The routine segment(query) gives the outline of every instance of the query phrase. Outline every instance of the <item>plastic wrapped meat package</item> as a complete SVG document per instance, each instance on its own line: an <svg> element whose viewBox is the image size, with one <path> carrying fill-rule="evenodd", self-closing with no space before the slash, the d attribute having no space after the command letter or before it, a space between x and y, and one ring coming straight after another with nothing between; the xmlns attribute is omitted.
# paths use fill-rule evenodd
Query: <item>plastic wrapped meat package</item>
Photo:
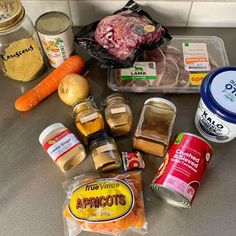
<svg viewBox="0 0 236 236"><path fill-rule="evenodd" d="M83 27L75 36L75 41L91 55L100 61L104 67L119 68L132 66L142 51L147 50L151 50L158 47L171 39L171 37L166 28L156 21L133 0L129 0L125 6L111 15Z"/></svg>
<svg viewBox="0 0 236 236"><path fill-rule="evenodd" d="M174 36L167 46L143 52L140 56L137 62L134 63L133 67L118 69L109 69L108 74L108 85L113 91L128 92L150 92L173 93L199 93L201 82L208 73L216 68L229 65L228 60L223 41L220 38L211 36Z"/></svg>

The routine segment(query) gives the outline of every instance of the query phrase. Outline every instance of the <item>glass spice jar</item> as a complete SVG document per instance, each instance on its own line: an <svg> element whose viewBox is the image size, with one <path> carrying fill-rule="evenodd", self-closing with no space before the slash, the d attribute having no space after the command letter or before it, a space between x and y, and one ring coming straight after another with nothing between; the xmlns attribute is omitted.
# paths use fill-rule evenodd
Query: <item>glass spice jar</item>
<svg viewBox="0 0 236 236"><path fill-rule="evenodd" d="M101 113L98 109L93 99L94 98L89 98L78 102L73 105L73 113L75 118L75 122L78 130L83 140L86 144L89 136L104 129L104 121L103 117Z"/></svg>
<svg viewBox="0 0 236 236"><path fill-rule="evenodd" d="M66 173L74 168L78 165L85 159L86 155L85 150L83 145L72 132L61 123L54 123L43 130L39 137L39 143L43 146L45 150L63 173Z"/></svg>
<svg viewBox="0 0 236 236"><path fill-rule="evenodd" d="M105 172L117 169L121 166L121 158L114 139L111 137L105 132L99 132L90 137L89 140L90 148L92 155L93 160L95 165L95 169L101 172Z"/></svg>
<svg viewBox="0 0 236 236"><path fill-rule="evenodd" d="M110 129L113 136L119 136L127 134L131 131L132 125L132 113L130 108L125 99L121 94L116 93L110 95L106 98L104 102L105 110L105 116L106 122L108 125Z"/></svg>
<svg viewBox="0 0 236 236"><path fill-rule="evenodd" d="M133 140L133 145L135 149L141 150L147 153L163 157L165 153L168 146L173 127L175 121L176 113L176 108L174 104L167 100L162 98L149 98L144 104Z"/></svg>
<svg viewBox="0 0 236 236"><path fill-rule="evenodd" d="M44 69L44 61L42 49L35 29L31 20L26 14L25 16L25 10L20 1L21 0L0 0L0 65L1 69L6 76L14 80L25 82L30 81L40 76Z"/></svg>

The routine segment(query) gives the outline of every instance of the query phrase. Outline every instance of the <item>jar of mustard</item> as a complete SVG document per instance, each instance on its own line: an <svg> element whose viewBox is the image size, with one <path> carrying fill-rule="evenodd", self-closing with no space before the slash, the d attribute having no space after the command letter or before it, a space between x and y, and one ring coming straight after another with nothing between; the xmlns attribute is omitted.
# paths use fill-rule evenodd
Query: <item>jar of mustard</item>
<svg viewBox="0 0 236 236"><path fill-rule="evenodd" d="M67 128L63 124L59 123L54 123L43 130L39 137L39 141L45 150L50 156L55 163L63 173L67 173L81 163L85 159L86 155L85 150L83 145L77 137Z"/></svg>
<svg viewBox="0 0 236 236"><path fill-rule="evenodd" d="M121 94L116 93L110 95L106 98L104 102L105 110L105 119L110 129L113 136L119 136L124 135L130 133L132 126L132 113L130 108L125 99Z"/></svg>
<svg viewBox="0 0 236 236"><path fill-rule="evenodd" d="M82 100L74 104L73 108L73 112L75 120L76 126L84 142L87 144L88 138L90 136L95 133L103 130L104 128L104 121L103 117L101 113L98 109L93 99L94 98L87 98L89 99Z"/></svg>
<svg viewBox="0 0 236 236"><path fill-rule="evenodd" d="M146 100L142 109L140 117L134 136L133 141L133 145L135 149L141 150L147 153L155 155L161 157L163 157L168 147L175 120L176 114L176 109L175 105L171 102L167 100L162 98L154 97Z"/></svg>
<svg viewBox="0 0 236 236"><path fill-rule="evenodd" d="M0 0L0 65L1 69L6 76L14 80L25 82L30 81L40 76L43 71L44 67L44 60L42 50L36 31L30 18L25 14L25 10L22 5L20 0Z"/></svg>
<svg viewBox="0 0 236 236"><path fill-rule="evenodd" d="M121 158L114 139L111 137L105 132L99 132L90 137L89 140L90 148L92 155L93 160L95 165L95 169L101 172L105 172L117 169L121 166Z"/></svg>

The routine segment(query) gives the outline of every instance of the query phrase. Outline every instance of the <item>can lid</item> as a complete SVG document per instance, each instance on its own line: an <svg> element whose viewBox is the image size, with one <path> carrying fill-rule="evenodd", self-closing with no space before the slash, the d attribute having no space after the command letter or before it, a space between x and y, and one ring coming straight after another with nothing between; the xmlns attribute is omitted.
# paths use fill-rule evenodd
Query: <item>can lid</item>
<svg viewBox="0 0 236 236"><path fill-rule="evenodd" d="M25 14L25 10L20 1L18 0L0 0L0 6L1 10L0 11L1 15L0 20L0 32L5 32L11 29L19 23L24 18Z"/></svg>
<svg viewBox="0 0 236 236"><path fill-rule="evenodd" d="M222 67L215 70L208 74L203 81L201 88L201 97L203 101L210 111L214 113L224 120L231 123L236 124L236 67L227 66L229 67Z"/></svg>
<svg viewBox="0 0 236 236"><path fill-rule="evenodd" d="M147 99L144 104L145 105L150 102L161 102L165 103L170 106L174 109L174 112L176 112L176 107L173 103L166 99L157 97L153 97L148 99Z"/></svg>
<svg viewBox="0 0 236 236"><path fill-rule="evenodd" d="M57 35L64 32L65 31L71 26L71 22L70 19L65 13L57 11L50 11L43 14L36 20L35 25L37 31L45 35Z"/></svg>
<svg viewBox="0 0 236 236"><path fill-rule="evenodd" d="M42 131L39 137L39 141L41 145L42 145L45 138L48 134L55 130L59 128L65 128L65 126L61 123L55 123L53 124L52 124L46 128Z"/></svg>
<svg viewBox="0 0 236 236"><path fill-rule="evenodd" d="M181 208L191 208L191 202L185 197L176 191L172 189L158 184L152 183L150 187L154 192L156 194L165 201L169 204L176 207Z"/></svg>

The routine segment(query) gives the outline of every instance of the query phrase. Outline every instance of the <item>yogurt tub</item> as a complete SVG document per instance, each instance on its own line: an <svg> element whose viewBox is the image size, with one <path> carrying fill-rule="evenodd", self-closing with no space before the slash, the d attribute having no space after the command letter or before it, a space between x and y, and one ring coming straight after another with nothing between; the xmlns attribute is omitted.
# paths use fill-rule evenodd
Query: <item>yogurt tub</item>
<svg viewBox="0 0 236 236"><path fill-rule="evenodd" d="M202 136L211 141L219 143L224 143L230 141L236 137L236 67L221 67L208 74L204 80L201 86L201 97L195 118L195 124L198 130Z"/></svg>

